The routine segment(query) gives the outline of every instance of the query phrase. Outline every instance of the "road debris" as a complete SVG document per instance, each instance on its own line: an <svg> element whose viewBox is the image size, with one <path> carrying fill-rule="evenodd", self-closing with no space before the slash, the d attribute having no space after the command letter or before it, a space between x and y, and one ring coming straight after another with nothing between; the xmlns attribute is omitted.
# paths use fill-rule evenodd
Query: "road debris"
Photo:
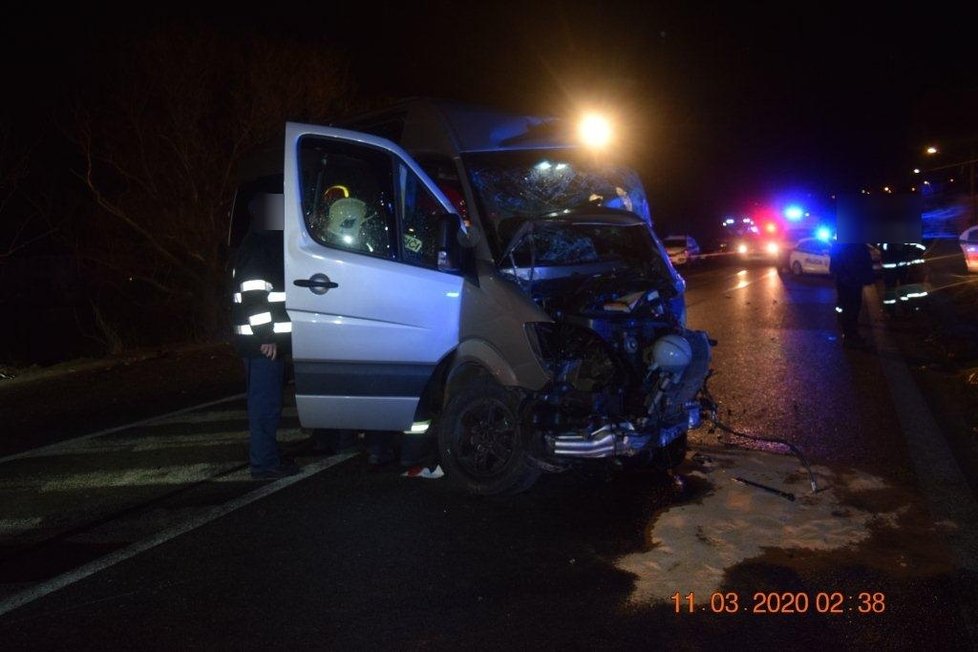
<svg viewBox="0 0 978 652"><path fill-rule="evenodd" d="M439 464L430 468L422 465L418 465L410 468L402 474L402 477L417 477L429 479L437 479L443 477L444 473Z"/></svg>
<svg viewBox="0 0 978 652"><path fill-rule="evenodd" d="M795 501L795 495L792 493L782 491L775 488L738 477L733 477L734 481L742 484L758 488L780 496L790 501Z"/></svg>

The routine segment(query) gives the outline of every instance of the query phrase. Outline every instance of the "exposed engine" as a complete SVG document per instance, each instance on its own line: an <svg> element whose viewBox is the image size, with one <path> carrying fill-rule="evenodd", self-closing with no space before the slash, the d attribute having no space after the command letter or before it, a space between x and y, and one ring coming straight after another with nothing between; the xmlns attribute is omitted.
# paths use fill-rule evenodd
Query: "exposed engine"
<svg viewBox="0 0 978 652"><path fill-rule="evenodd" d="M541 354L553 375L553 382L543 391L531 397L531 419L545 437L547 458L557 462L585 458L627 458L639 464L652 464L666 468L679 464L685 452L685 436L689 428L700 424L698 394L708 374L711 356L710 341L705 332L685 329L664 295L670 289L622 287L622 278L605 279L589 280L570 293L538 291L534 298L552 317L555 323L537 325L536 334ZM606 293L601 287L614 288Z"/></svg>

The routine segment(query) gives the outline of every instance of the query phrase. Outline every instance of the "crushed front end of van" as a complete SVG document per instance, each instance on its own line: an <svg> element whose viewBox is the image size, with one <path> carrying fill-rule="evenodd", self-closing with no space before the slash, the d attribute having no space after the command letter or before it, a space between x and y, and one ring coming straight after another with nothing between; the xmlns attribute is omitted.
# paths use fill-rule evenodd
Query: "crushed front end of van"
<svg viewBox="0 0 978 652"><path fill-rule="evenodd" d="M539 388L502 385L488 377L467 378L461 391L452 394L436 422L442 463L450 477L472 493L493 494L519 491L531 485L542 472L559 472L598 460L635 468L652 467L664 470L677 466L685 458L687 430L699 424L699 393L710 369L711 345L706 333L685 328L683 292L646 222L623 210L586 207L523 220L503 251L496 271L538 306L546 318L523 322L523 334L538 364L546 371L547 381Z"/></svg>
<svg viewBox="0 0 978 652"><path fill-rule="evenodd" d="M685 286L654 231L645 190L636 171L616 158L615 149L588 150L568 124L555 118L506 114L478 107L428 100L413 100L331 126L286 124L284 186L286 305L292 323L297 412L303 427L412 432L418 424L430 424L425 435L450 481L466 491L486 496L527 490L540 475L594 463L669 470L684 460L688 430L699 424L699 395L709 371L712 344L706 333L686 327Z"/></svg>

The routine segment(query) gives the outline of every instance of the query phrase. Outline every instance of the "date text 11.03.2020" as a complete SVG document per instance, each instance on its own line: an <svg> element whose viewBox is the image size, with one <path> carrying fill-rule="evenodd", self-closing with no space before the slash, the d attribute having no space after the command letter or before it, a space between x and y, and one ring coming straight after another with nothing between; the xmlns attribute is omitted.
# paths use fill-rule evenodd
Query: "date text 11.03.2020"
<svg viewBox="0 0 978 652"><path fill-rule="evenodd" d="M684 594L678 591L671 596L676 614L704 612L721 614L726 613L783 614L841 614L852 612L860 614L880 614L886 611L885 593L865 591L849 593L838 591L822 591L814 593L800 592L779 592L761 591L755 592L749 600L736 592L716 591L710 594L707 600L697 601L696 595L692 592Z"/></svg>

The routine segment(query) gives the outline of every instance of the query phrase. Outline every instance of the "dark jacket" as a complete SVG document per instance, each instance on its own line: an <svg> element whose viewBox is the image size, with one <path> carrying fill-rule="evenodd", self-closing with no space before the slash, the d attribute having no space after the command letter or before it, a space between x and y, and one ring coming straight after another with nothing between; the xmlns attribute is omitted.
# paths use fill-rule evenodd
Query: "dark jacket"
<svg viewBox="0 0 978 652"><path fill-rule="evenodd" d="M865 243L837 243L833 248L830 259L830 272L835 276L837 284L851 286L860 286L872 284L875 280L875 274L873 268L873 262L868 248Z"/></svg>
<svg viewBox="0 0 978 652"><path fill-rule="evenodd" d="M279 355L285 355L291 352L291 324L285 309L283 235L281 231L251 232L247 234L235 254L232 275L232 323L235 347L240 356L253 357L261 355L260 345L266 343L277 343Z"/></svg>
<svg viewBox="0 0 978 652"><path fill-rule="evenodd" d="M895 270L905 276L911 270L915 271L923 268L925 248L922 243L881 243L881 262L884 273Z"/></svg>

